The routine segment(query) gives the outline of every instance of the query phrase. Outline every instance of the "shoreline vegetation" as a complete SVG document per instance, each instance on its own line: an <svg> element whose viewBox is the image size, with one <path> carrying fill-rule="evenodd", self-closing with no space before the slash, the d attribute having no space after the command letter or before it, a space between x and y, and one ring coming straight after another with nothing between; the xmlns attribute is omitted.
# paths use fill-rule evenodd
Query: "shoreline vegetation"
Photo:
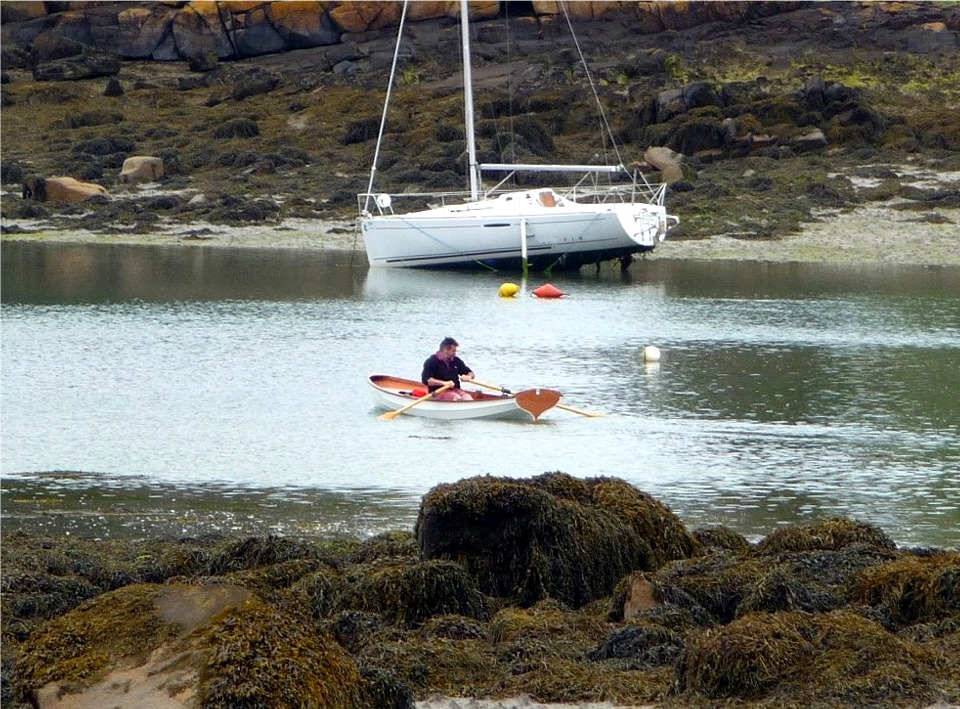
<svg viewBox="0 0 960 709"><path fill-rule="evenodd" d="M618 478L577 478L557 472L524 479L484 476L436 486L423 497L413 526L358 539L341 535L276 535L249 528L225 534L190 520L110 520L91 493L74 502L74 514L88 517L83 527L42 528L5 515L3 530L3 706L57 707L108 706L229 707L242 700L266 707L308 706L359 709L607 709L615 707L790 709L850 706L947 708L960 700L960 550L900 547L877 527L842 517L783 527L753 542L725 527L691 529L656 499Z"/></svg>

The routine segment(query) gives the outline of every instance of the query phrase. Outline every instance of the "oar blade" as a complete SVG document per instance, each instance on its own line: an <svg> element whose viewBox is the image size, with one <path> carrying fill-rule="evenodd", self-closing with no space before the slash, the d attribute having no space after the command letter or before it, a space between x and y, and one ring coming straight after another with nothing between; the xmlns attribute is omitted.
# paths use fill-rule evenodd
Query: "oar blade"
<svg viewBox="0 0 960 709"><path fill-rule="evenodd" d="M534 420L538 420L541 415L558 404L562 395L559 391L548 389L530 389L517 392L514 396L518 407L530 414Z"/></svg>

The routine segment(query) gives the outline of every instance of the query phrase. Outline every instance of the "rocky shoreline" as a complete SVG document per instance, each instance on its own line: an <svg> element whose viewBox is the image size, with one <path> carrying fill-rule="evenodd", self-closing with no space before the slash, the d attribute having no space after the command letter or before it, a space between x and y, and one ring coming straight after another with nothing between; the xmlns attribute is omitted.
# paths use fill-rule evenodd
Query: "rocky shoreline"
<svg viewBox="0 0 960 709"><path fill-rule="evenodd" d="M642 256L640 261L677 260L725 260L788 263L815 263L839 265L884 265L946 267L960 267L960 209L940 208L920 217L891 205L870 205L849 212L824 214L815 222L802 225L798 233L775 239L743 239L734 234L720 234L700 239L668 239L652 252ZM21 221L3 236L3 240L51 243L144 246L276 249L313 251L324 250L351 253L365 260L363 240L352 222L346 221L313 221L290 219L278 225L230 226L204 224L182 225L150 233L108 234L79 229L52 229L42 224Z"/></svg>
<svg viewBox="0 0 960 709"><path fill-rule="evenodd" d="M484 476L438 486L423 497L413 530L386 532L363 540L205 534L181 537L99 538L28 533L5 521L2 554L2 699L5 706L72 707L232 707L242 700L261 706L320 706L338 709L603 709L656 706L665 709L704 709L721 704L752 709L825 709L838 706L949 707L960 701L960 551L898 547L882 530L844 517L780 529L753 543L724 527L690 530L661 502L617 478L577 479L559 472L522 480Z"/></svg>

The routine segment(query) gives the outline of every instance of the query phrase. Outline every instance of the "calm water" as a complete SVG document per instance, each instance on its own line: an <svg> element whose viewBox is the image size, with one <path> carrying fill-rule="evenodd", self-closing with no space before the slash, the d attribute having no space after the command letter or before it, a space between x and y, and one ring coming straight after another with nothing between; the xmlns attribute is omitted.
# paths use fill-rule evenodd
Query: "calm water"
<svg viewBox="0 0 960 709"><path fill-rule="evenodd" d="M960 269L654 262L634 265L627 278L615 272L549 279L569 295L561 300L499 299L498 286L516 275L371 271L342 254L186 248L59 246L6 242L2 246L2 474L7 512L14 496L143 489L159 498L246 501L251 509L296 507L298 524L365 534L412 524L420 496L436 484L479 474L525 477L558 469L578 476L619 475L666 503L691 527L723 524L755 537L777 528L843 514L880 526L901 545L960 545ZM561 389L569 406L608 414L599 420L555 410L537 424L469 421L446 423L410 417L379 421L364 379L371 371L417 377L423 360L447 334L461 341L460 354L481 378L513 389L538 385ZM643 364L641 350L652 343L663 351L659 365ZM84 471L86 475L50 476L47 471ZM527 291L548 280L534 276Z"/></svg>

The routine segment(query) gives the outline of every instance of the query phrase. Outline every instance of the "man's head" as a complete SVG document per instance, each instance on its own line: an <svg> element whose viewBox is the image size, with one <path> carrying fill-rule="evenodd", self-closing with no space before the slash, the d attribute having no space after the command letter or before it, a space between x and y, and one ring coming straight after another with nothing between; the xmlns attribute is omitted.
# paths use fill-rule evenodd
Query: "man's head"
<svg viewBox="0 0 960 709"><path fill-rule="evenodd" d="M439 352L444 359L449 360L456 356L458 346L458 342L452 337L446 337L440 342Z"/></svg>

